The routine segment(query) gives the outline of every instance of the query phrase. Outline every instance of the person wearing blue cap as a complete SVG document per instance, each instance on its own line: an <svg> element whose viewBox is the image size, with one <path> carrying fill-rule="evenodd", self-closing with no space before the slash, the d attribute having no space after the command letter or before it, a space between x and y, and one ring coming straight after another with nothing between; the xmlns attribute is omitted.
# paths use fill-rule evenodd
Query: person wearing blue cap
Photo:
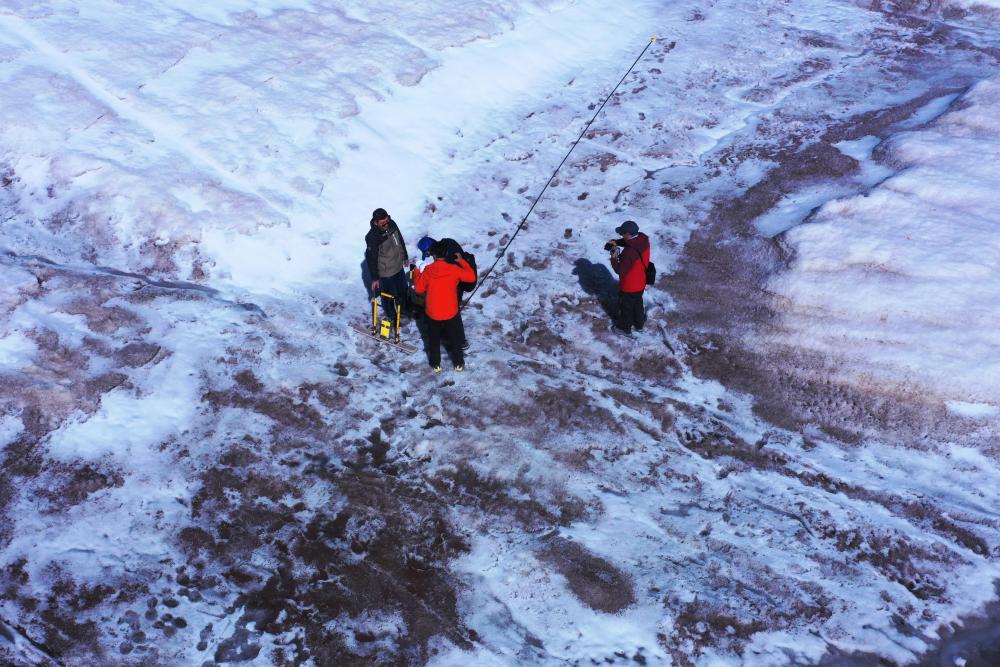
<svg viewBox="0 0 1000 667"><path fill-rule="evenodd" d="M610 261L612 267L619 276L619 297L617 317L612 327L629 336L633 330L641 331L646 320L643 298L643 293L647 283L647 272L650 266L650 245L648 237L640 231L636 222L627 220L614 230L622 238L610 240L604 247L611 252Z"/></svg>

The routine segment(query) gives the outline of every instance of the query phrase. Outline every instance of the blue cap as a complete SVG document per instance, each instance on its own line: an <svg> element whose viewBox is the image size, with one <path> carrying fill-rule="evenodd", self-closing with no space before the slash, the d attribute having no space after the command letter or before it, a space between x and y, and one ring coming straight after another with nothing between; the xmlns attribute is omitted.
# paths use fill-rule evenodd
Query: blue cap
<svg viewBox="0 0 1000 667"><path fill-rule="evenodd" d="M421 252L424 259L429 255L431 246L435 243L434 239L428 236L423 236L418 242L417 247Z"/></svg>

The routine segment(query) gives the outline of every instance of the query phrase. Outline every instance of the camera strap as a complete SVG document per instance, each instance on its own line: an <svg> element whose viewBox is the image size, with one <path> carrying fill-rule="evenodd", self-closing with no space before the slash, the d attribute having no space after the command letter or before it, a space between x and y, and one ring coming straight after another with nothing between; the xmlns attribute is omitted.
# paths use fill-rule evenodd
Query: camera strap
<svg viewBox="0 0 1000 667"><path fill-rule="evenodd" d="M644 266L644 270L649 266L643 259L642 252L635 248L631 246L624 246L637 252L640 263Z"/></svg>

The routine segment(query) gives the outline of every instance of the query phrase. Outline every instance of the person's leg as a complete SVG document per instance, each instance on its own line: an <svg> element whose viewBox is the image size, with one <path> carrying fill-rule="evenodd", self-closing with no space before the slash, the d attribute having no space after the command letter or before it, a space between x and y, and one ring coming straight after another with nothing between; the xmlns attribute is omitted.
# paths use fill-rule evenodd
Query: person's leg
<svg viewBox="0 0 1000 667"><path fill-rule="evenodd" d="M435 368L441 366L441 352L440 347L442 326L444 322L434 320L429 317L426 319L427 325L428 347L428 359L431 366Z"/></svg>
<svg viewBox="0 0 1000 667"><path fill-rule="evenodd" d="M403 316L412 317L411 310L411 305L409 297L409 288L407 276L405 269L401 269L396 278L396 283L398 291L397 303L402 309Z"/></svg>
<svg viewBox="0 0 1000 667"><path fill-rule="evenodd" d="M460 350L465 350L468 346L461 312L460 310L454 319L458 322L455 327L455 338L453 339L455 346Z"/></svg>
<svg viewBox="0 0 1000 667"><path fill-rule="evenodd" d="M395 296L391 280L391 278L379 277L379 296L382 308L384 318L395 324L396 312L396 299L392 298L388 298L381 294L387 294Z"/></svg>
<svg viewBox="0 0 1000 667"><path fill-rule="evenodd" d="M637 323L637 293L622 293L622 300L623 305L622 312L622 327L626 330L631 330Z"/></svg>
<svg viewBox="0 0 1000 667"><path fill-rule="evenodd" d="M461 344L457 341L464 341L464 333L460 314L443 323L447 336L453 343L453 348L452 352L455 366L464 366L464 354Z"/></svg>
<svg viewBox="0 0 1000 667"><path fill-rule="evenodd" d="M627 293L619 292L618 299L618 305L616 315L613 321L615 327L627 333L631 333L631 321L628 297Z"/></svg>
<svg viewBox="0 0 1000 667"><path fill-rule="evenodd" d="M636 330L642 330L646 322L646 316L643 297L644 297L644 292L636 293L636 298L635 313L634 326Z"/></svg>
<svg viewBox="0 0 1000 667"><path fill-rule="evenodd" d="M627 322L629 326L635 329L640 329L642 318L641 314L642 300L642 294L638 292L628 294L629 299L628 316Z"/></svg>
<svg viewBox="0 0 1000 667"><path fill-rule="evenodd" d="M405 315L406 310L405 306L406 284L405 273L401 270L400 272L392 276L385 278L380 278L380 291L392 295L394 299L382 298L383 308L390 320L395 324L396 313L395 309L397 306L402 308Z"/></svg>

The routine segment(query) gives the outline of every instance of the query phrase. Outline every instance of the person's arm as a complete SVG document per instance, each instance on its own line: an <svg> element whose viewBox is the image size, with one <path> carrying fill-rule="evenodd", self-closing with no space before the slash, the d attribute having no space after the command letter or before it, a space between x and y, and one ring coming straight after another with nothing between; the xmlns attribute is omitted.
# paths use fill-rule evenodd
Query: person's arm
<svg viewBox="0 0 1000 667"><path fill-rule="evenodd" d="M610 250L609 260L613 270L620 275L621 253L621 248L616 245L614 241L610 241L608 244L612 246Z"/></svg>
<svg viewBox="0 0 1000 667"><path fill-rule="evenodd" d="M415 293L420 294L425 294L427 289L427 282L424 273L418 268L414 268L414 279L413 284Z"/></svg>
<svg viewBox="0 0 1000 667"><path fill-rule="evenodd" d="M378 251L379 245L376 240L372 237L371 232L365 237L366 243L365 260L367 265L370 277L370 284L372 292L377 295L379 286L378 273Z"/></svg>
<svg viewBox="0 0 1000 667"><path fill-rule="evenodd" d="M639 252L632 248L625 247L611 259L612 266L619 276L626 276L631 269L637 258L635 253ZM627 252L631 250L634 252Z"/></svg>
<svg viewBox="0 0 1000 667"><path fill-rule="evenodd" d="M456 259L459 270L459 281L468 283L471 282L476 282L476 274L467 261L460 255L456 255Z"/></svg>

